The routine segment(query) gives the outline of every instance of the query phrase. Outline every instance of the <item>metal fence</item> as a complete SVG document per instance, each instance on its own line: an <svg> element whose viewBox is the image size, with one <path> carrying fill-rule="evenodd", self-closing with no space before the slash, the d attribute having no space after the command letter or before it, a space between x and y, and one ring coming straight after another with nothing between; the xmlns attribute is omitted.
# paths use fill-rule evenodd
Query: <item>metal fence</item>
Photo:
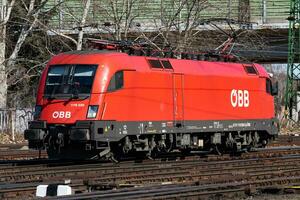
<svg viewBox="0 0 300 200"><path fill-rule="evenodd" d="M0 108L0 133L7 133L12 135L12 139L14 140L15 134L22 133L27 127L28 129L28 121L29 121L33 119L33 109L31 108L26 108L22 109L11 109L1 110Z"/></svg>

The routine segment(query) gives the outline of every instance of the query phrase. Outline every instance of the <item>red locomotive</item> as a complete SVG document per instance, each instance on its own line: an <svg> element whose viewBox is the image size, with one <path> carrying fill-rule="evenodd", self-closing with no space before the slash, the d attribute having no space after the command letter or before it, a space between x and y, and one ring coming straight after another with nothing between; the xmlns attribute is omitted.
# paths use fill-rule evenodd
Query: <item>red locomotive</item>
<svg viewBox="0 0 300 200"><path fill-rule="evenodd" d="M51 59L43 73L39 85L36 103L35 120L29 123L29 128L25 132L25 137L29 142L29 147L38 149L46 148L50 158L88 158L122 154L133 152L157 153L162 151L167 152L176 149L184 151L197 150L222 150L237 151L254 147L264 146L272 139L278 135L278 125L274 112L274 96L277 92L277 86L273 85L268 74L263 67L257 64L249 64L218 62L137 56L132 56L125 53L100 50L96 51L76 51L59 54Z"/></svg>

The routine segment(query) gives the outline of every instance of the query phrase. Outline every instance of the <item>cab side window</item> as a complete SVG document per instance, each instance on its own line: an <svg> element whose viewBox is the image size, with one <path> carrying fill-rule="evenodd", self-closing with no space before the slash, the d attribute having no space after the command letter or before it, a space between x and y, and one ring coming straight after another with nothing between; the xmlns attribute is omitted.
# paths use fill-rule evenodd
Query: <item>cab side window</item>
<svg viewBox="0 0 300 200"><path fill-rule="evenodd" d="M272 89L272 83L270 79L266 79L266 92L271 95Z"/></svg>
<svg viewBox="0 0 300 200"><path fill-rule="evenodd" d="M124 75L123 71L119 71L115 73L111 79L109 83L107 91L109 91L109 92L117 90L123 88L124 84Z"/></svg>

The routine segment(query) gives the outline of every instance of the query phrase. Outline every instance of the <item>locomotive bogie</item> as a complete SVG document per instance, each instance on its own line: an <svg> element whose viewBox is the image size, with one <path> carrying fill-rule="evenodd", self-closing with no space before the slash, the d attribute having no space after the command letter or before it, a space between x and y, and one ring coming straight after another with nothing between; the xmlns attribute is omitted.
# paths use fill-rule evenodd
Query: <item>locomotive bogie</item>
<svg viewBox="0 0 300 200"><path fill-rule="evenodd" d="M53 158L72 158L72 149L82 149L83 154L77 153L75 158L87 158L98 157L105 152L110 153L112 152L123 155L130 154L137 152L143 152L147 154L151 154L151 152L162 153L178 150L186 152L186 150L205 151L214 152L218 147L217 152L224 151L224 152L243 151L255 147L264 147L277 136L274 134L276 127L272 125L277 123L275 119L267 121L263 120L259 120L253 121L249 120L246 122L229 122L216 121L204 122L185 122L184 126L178 127L171 126L172 122L144 122L144 124L151 124L151 127L145 129L146 126L141 123L132 122L100 121L78 121L75 126L71 126L65 127L60 125L47 127L46 130L36 129L32 126L25 132L25 136L29 141L29 148L46 148ZM169 128L164 125L169 123ZM241 125L237 129L237 124ZM66 152L64 156L62 152ZM38 124L34 123L35 127Z"/></svg>

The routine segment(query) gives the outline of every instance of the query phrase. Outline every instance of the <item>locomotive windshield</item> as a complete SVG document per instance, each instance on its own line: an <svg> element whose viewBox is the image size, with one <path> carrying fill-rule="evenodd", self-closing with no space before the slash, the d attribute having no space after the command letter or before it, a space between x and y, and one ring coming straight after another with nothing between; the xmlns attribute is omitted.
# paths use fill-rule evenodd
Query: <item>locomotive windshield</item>
<svg viewBox="0 0 300 200"><path fill-rule="evenodd" d="M86 97L90 95L97 66L98 65L51 65L49 68L47 77L46 82L44 96L50 98L66 97L67 98L75 98Z"/></svg>

